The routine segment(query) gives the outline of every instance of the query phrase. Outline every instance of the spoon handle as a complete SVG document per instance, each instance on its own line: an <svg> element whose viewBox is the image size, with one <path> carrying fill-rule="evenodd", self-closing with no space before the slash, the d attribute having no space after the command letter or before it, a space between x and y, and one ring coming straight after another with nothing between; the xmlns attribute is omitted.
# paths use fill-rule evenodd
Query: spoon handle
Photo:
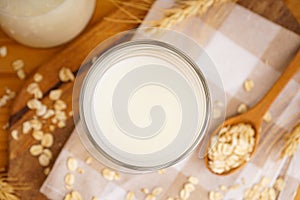
<svg viewBox="0 0 300 200"><path fill-rule="evenodd" d="M285 70L281 76L276 82L273 86L268 92L263 99L261 99L259 103L253 108L261 117L264 115L271 105L276 98L284 88L292 77L295 75L300 68L300 50L299 50L296 55L293 59L289 65Z"/></svg>

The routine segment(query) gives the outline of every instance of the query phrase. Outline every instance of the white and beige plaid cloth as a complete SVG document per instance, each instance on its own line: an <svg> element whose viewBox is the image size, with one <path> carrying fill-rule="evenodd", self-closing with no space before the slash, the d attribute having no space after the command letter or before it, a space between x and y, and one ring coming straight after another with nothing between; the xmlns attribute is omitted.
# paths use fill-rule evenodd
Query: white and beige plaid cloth
<svg viewBox="0 0 300 200"><path fill-rule="evenodd" d="M287 185L279 195L280 200L293 199L300 180L300 150L291 158L279 159L279 155L284 142L283 137L300 118L300 73L298 73L277 99L270 109L273 118L270 123L264 123L262 129L262 135L258 149L253 158L244 168L228 176L216 176L209 172L205 167L203 159L199 159L199 149L190 157L177 165L167 169L165 174L154 173L139 175L121 174L120 181L107 181L100 174L104 166L95 161L88 165L84 161L89 155L81 143L77 134L73 133L64 147L55 163L51 172L41 188L41 192L50 199L59 200L64 198L68 191L65 187L64 178L68 171L66 163L68 157L73 157L78 160L80 168L85 169L83 174L75 173L75 180L74 189L80 192L85 200L89 200L94 196L102 200L118 200L125 199L127 191L133 191L138 199L144 199L145 195L139 189L144 188L152 189L159 186L164 189L158 199L165 199L169 196L177 197L180 189L190 175L196 176L200 181L195 190L189 198L193 200L208 200L208 190L219 190L220 184L229 186L239 184L239 188L224 192L224 199L243 199L243 195L246 189L259 181L263 177L271 178L270 187L278 177L283 177ZM243 102L251 107L258 102L275 82L300 47L300 36L238 5L229 4L227 10L228 12L220 23L211 23L196 17L185 20L172 29L181 31L199 41L215 63L224 83L227 99L227 116L235 115L238 105ZM170 0L159 0L153 6L145 20L159 19L162 15L160 7L168 7L174 3ZM255 88L250 92L245 92L243 88L243 82L248 79L254 80Z"/></svg>

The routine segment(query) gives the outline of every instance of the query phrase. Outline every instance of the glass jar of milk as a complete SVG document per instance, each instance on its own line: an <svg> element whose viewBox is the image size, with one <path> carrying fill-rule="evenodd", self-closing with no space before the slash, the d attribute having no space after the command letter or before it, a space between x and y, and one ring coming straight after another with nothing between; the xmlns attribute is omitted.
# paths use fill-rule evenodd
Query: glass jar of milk
<svg viewBox="0 0 300 200"><path fill-rule="evenodd" d="M0 24L3 30L11 37L23 44L33 47L53 47L68 42L80 33L84 28L86 26L92 15L95 7L95 0L0 0Z"/></svg>
<svg viewBox="0 0 300 200"><path fill-rule="evenodd" d="M73 92L73 101L74 117L77 131L85 147L94 157L107 166L121 171L137 173L153 171L171 166L184 159L197 148L201 141L205 141L209 129L214 121L212 115L213 103L216 99L224 103L225 96L222 83L213 63L203 49L187 36L170 30L152 30L148 28L129 31L118 34L102 43L92 51L78 71ZM221 116L219 120L224 121Z"/></svg>

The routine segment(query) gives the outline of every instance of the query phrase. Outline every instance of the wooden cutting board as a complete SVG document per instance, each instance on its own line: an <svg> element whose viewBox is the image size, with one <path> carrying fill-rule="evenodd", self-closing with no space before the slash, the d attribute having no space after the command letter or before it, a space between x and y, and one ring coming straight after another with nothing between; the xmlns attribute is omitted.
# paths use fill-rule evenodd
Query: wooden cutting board
<svg viewBox="0 0 300 200"><path fill-rule="evenodd" d="M44 78L40 85L44 95L42 102L47 105L53 104L48 97L49 91L56 88L61 88L63 91L62 99L69 105L72 103L72 91L73 83L63 83L59 81L58 73L61 67L69 67L75 74L84 59L91 50L98 44L110 36L122 31L134 28L138 25L132 24L114 23L104 20L95 25L92 29L74 41L50 60L39 67L36 72L42 74ZM39 165L37 158L30 155L28 150L32 144L37 142L29 135L21 135L19 141L9 138L9 176L18 178L21 182L29 184L32 189L21 192L22 199L46 199L43 195L38 192L41 185L46 177L43 172L44 168ZM285 27L299 34L300 34L300 27L296 20L291 14L282 1L264 0L239 0L240 4ZM12 107L10 120L11 124L10 130L21 130L23 122L33 118L34 112L27 109L26 103L31 97L26 90L28 85L33 82L33 78L29 77L22 88L19 92ZM53 153L53 158L49 167L51 167L60 151L74 127L73 119L69 118L66 127L62 129L56 129L53 133L55 140L55 144L51 149ZM139 10L128 7L125 9L138 16L145 17L146 11ZM112 18L122 18L127 16L121 10L117 10L109 16ZM68 111L71 110L69 106ZM133 0L139 2L139 0Z"/></svg>

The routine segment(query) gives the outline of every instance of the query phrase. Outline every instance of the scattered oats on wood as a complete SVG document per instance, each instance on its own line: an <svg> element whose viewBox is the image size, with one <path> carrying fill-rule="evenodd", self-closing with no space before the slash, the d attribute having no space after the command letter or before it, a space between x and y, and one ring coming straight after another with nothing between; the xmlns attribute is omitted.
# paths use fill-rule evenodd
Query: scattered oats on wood
<svg viewBox="0 0 300 200"><path fill-rule="evenodd" d="M255 131L250 124L240 123L232 126L222 127L218 134L218 135L212 137L208 153L208 165L210 169L214 172L218 174L223 174L221 173L227 172L241 165L249 160L250 156L254 149L255 145Z"/></svg>
<svg viewBox="0 0 300 200"><path fill-rule="evenodd" d="M244 88L246 92L250 92L252 90L254 86L254 82L251 80L246 80L244 83Z"/></svg>
<svg viewBox="0 0 300 200"><path fill-rule="evenodd" d="M93 159L92 157L88 156L85 160L86 165L87 164L91 164Z"/></svg>
<svg viewBox="0 0 300 200"><path fill-rule="evenodd" d="M26 78L26 74L24 70L22 69L16 71L17 75L20 80L24 80Z"/></svg>
<svg viewBox="0 0 300 200"><path fill-rule="evenodd" d="M53 132L55 130L55 126L53 125L49 125L49 130Z"/></svg>
<svg viewBox="0 0 300 200"><path fill-rule="evenodd" d="M73 72L68 68L64 67L60 69L59 73L59 77L62 82L65 82L74 81L75 78Z"/></svg>
<svg viewBox="0 0 300 200"><path fill-rule="evenodd" d="M54 118L51 119L51 123L53 124L57 124L58 120L55 116Z"/></svg>
<svg viewBox="0 0 300 200"><path fill-rule="evenodd" d="M43 171L46 176L50 173L50 168L48 167L43 170L45 171Z"/></svg>
<svg viewBox="0 0 300 200"><path fill-rule="evenodd" d="M188 181L193 184L196 185L200 182L199 181L197 177L191 176L189 178L188 176Z"/></svg>
<svg viewBox="0 0 300 200"><path fill-rule="evenodd" d="M33 95L35 97L33 98L41 99L43 96L43 94L39 86L36 82L32 82L34 83L30 83L27 87L27 91L28 93Z"/></svg>
<svg viewBox="0 0 300 200"><path fill-rule="evenodd" d="M280 157L282 158L286 156L292 156L297 152L299 143L300 143L300 123L298 123L293 129L292 131L285 136L285 143L281 152L281 153Z"/></svg>
<svg viewBox="0 0 300 200"><path fill-rule="evenodd" d="M272 116L270 112L268 110L263 117L263 120L268 123L272 120Z"/></svg>
<svg viewBox="0 0 300 200"><path fill-rule="evenodd" d="M44 114L42 118L45 119L47 119L55 115L55 111L52 109L48 109L45 114Z"/></svg>
<svg viewBox="0 0 300 200"><path fill-rule="evenodd" d="M0 99L0 108L4 106L8 103L8 101L14 98L16 94L16 93L8 88L5 89L5 93Z"/></svg>
<svg viewBox="0 0 300 200"><path fill-rule="evenodd" d="M73 174L69 173L65 176L64 180L65 182L65 184L70 186L74 184L75 180L75 176Z"/></svg>
<svg viewBox="0 0 300 200"><path fill-rule="evenodd" d="M8 99L7 95L3 95L0 99L0 108L6 105L7 103L7 99Z"/></svg>
<svg viewBox="0 0 300 200"><path fill-rule="evenodd" d="M135 195L132 191L128 191L126 195L126 198L124 199L129 200L134 200L135 199Z"/></svg>
<svg viewBox="0 0 300 200"><path fill-rule="evenodd" d="M58 99L60 100L56 100L54 104L54 109L57 111L61 111L66 109L67 108L67 104L62 100Z"/></svg>
<svg viewBox="0 0 300 200"><path fill-rule="evenodd" d="M240 114L247 112L248 108L246 104L242 103L238 106L237 112Z"/></svg>
<svg viewBox="0 0 300 200"><path fill-rule="evenodd" d="M26 90L29 94L33 94L33 91L38 90L40 89L38 83L32 82L34 83L30 83L27 87L27 90Z"/></svg>
<svg viewBox="0 0 300 200"><path fill-rule="evenodd" d="M12 63L12 66L15 71L21 70L24 66L24 61L21 59L16 59L18 60L14 60Z"/></svg>
<svg viewBox="0 0 300 200"><path fill-rule="evenodd" d="M49 149L44 149L42 153L44 154L51 160L53 156L51 150Z"/></svg>
<svg viewBox="0 0 300 200"><path fill-rule="evenodd" d="M215 191L210 191L209 194L209 200L222 200L223 198L223 194L219 192Z"/></svg>
<svg viewBox="0 0 300 200"><path fill-rule="evenodd" d="M190 196L190 192L185 189L181 189L179 193L180 198L183 200L187 200Z"/></svg>
<svg viewBox="0 0 300 200"><path fill-rule="evenodd" d="M32 110L39 109L42 107L42 104L40 100L36 99L31 99L27 101L27 107Z"/></svg>
<svg viewBox="0 0 300 200"><path fill-rule="evenodd" d="M2 127L3 130L7 130L9 127L9 123L7 123L9 122L5 123ZM1 107L1 106L0 105L0 107Z"/></svg>
<svg viewBox="0 0 300 200"><path fill-rule="evenodd" d="M18 140L19 138L19 134L18 130L12 130L11 132L11 136L14 140Z"/></svg>
<svg viewBox="0 0 300 200"><path fill-rule="evenodd" d="M0 57L2 57L2 58L7 56L7 47L5 46L1 46L0 49Z"/></svg>
<svg viewBox="0 0 300 200"><path fill-rule="evenodd" d="M49 95L49 99L53 101L59 100L59 98L60 98L62 94L62 90L61 89L57 89L55 90L51 90Z"/></svg>
<svg viewBox="0 0 300 200"><path fill-rule="evenodd" d="M142 188L141 191L142 192L145 194L148 194L149 192L150 191L146 188Z"/></svg>
<svg viewBox="0 0 300 200"><path fill-rule="evenodd" d="M39 73L35 73L33 77L33 80L36 82L41 82L43 80L43 76Z"/></svg>
<svg viewBox="0 0 300 200"><path fill-rule="evenodd" d="M65 112L60 110L55 110L55 118L58 120L63 121L67 120L67 117Z"/></svg>
<svg viewBox="0 0 300 200"><path fill-rule="evenodd" d="M33 92L34 98L41 99L43 98L43 94L41 90L39 89L38 89Z"/></svg>
<svg viewBox="0 0 300 200"><path fill-rule="evenodd" d="M71 117L73 116L73 111L71 111L73 110L69 111L68 116Z"/></svg>
<svg viewBox="0 0 300 200"><path fill-rule="evenodd" d="M47 155L42 153L43 154L39 155L38 160L39 160L39 164L44 167L48 166L50 163L50 159Z"/></svg>
<svg viewBox="0 0 300 200"><path fill-rule="evenodd" d="M152 194L147 194L145 200L156 200L156 196L155 196Z"/></svg>
<svg viewBox="0 0 300 200"><path fill-rule="evenodd" d="M72 157L69 157L67 161L67 166L70 171L75 171L77 169L78 165L78 164L77 160Z"/></svg>
<svg viewBox="0 0 300 200"><path fill-rule="evenodd" d="M47 109L48 109L46 105L42 105L39 109L36 110L36 115L40 117L41 116L45 115L47 111Z"/></svg>
<svg viewBox="0 0 300 200"><path fill-rule="evenodd" d="M32 127L30 121L25 121L24 123L23 121L22 128L22 133L24 134L28 134L32 129Z"/></svg>
<svg viewBox="0 0 300 200"><path fill-rule="evenodd" d="M162 193L163 189L162 187L157 187L153 189L152 194L156 196L158 196Z"/></svg>
<svg viewBox="0 0 300 200"><path fill-rule="evenodd" d="M57 128L62 128L66 127L66 122L64 121L58 121L57 126L59 127Z"/></svg>
<svg viewBox="0 0 300 200"><path fill-rule="evenodd" d="M43 136L42 140L41 141L42 146L47 147L51 147L53 144L54 140L53 135L49 133L45 133Z"/></svg>
<svg viewBox="0 0 300 200"><path fill-rule="evenodd" d="M29 150L29 151L32 156L36 156L40 155L43 151L43 146L39 144L35 145L32 145Z"/></svg>
<svg viewBox="0 0 300 200"><path fill-rule="evenodd" d="M16 93L17 92L15 92L10 89L6 87L5 90L5 92L9 99L11 99L15 97Z"/></svg>
<svg viewBox="0 0 300 200"><path fill-rule="evenodd" d="M42 122L40 120L36 119L32 119L31 121L30 119L30 126L33 128L31 129L38 131L36 130L41 130L43 125L42 126Z"/></svg>
<svg viewBox="0 0 300 200"><path fill-rule="evenodd" d="M280 192L281 191L285 188L286 184L283 178L279 178L275 181L274 186L274 188L278 191Z"/></svg>

